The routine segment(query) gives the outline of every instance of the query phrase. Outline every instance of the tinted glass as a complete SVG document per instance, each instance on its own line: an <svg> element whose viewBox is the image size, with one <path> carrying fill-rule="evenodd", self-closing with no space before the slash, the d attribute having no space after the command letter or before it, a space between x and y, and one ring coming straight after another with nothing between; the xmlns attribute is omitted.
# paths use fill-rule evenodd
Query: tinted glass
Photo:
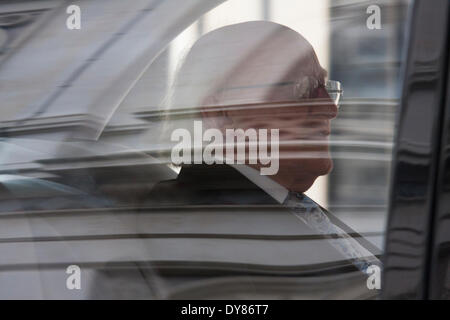
<svg viewBox="0 0 450 320"><path fill-rule="evenodd" d="M95 1L83 2L75 9L56 1L3 2L0 7L0 80L3 84L0 152L0 298L56 298L79 299L161 298L368 299L378 296L396 116L401 88L401 73L410 0L368 2L355 0L315 1L284 0L212 1ZM70 275L80 274L80 282Z"/></svg>

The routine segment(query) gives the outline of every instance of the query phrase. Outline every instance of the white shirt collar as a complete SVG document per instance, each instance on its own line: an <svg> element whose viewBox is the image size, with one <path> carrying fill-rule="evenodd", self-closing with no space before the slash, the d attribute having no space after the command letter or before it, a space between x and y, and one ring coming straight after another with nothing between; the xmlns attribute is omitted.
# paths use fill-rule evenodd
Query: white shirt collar
<svg viewBox="0 0 450 320"><path fill-rule="evenodd" d="M246 165L240 164L231 164L229 165L238 171L252 182L258 186L264 191L281 204L287 198L289 191L284 187L277 183L267 176L261 175L259 171Z"/></svg>

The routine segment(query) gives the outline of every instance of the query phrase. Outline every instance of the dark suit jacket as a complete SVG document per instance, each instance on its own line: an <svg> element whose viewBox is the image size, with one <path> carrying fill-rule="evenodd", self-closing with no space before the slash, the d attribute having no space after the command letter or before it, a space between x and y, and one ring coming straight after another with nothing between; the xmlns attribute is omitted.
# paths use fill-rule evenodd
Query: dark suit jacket
<svg viewBox="0 0 450 320"><path fill-rule="evenodd" d="M290 209L280 204L262 189L244 176L238 171L227 165L203 165L191 165L183 166L176 180L164 181L157 184L152 190L146 200L148 205L159 206L191 206L196 205L225 206L229 205L248 206L253 210L259 206L272 206L281 212L290 212ZM354 238L368 250L375 255L379 254L379 250L355 231L345 224L332 214L318 204L316 204L328 217L332 223Z"/></svg>
<svg viewBox="0 0 450 320"><path fill-rule="evenodd" d="M105 293L114 292L115 280L124 283L123 277L127 278L131 288L141 288L137 291L145 293L150 282L145 274L151 274L150 278L158 278L159 282L171 279L168 283L193 283L193 289L184 293L174 291L172 297L181 298L206 290L205 296L201 295L197 298L206 298L219 292L210 282L227 279L237 281L235 276L244 277L250 283L246 288L226 282L230 285L229 291L238 290L252 292L266 289L256 289L268 280L281 284L287 275L292 276L292 282L298 281L298 285L282 289L287 291L304 290L307 297L309 290L319 290L322 285L325 297L330 290L340 291L348 283L351 288L347 292L357 292L359 298L370 297L374 293L366 291L366 277L344 258L339 261L308 265L296 262L309 260L304 255L320 256L328 256L337 250L320 235L314 236L314 232L306 232L306 237L299 233L292 236L292 230L297 228L305 230L309 228L300 219L291 219L292 225L288 226L283 222L278 223L276 216L292 217L291 209L286 208L232 167L225 165L189 165L182 168L177 179L159 182L146 197L142 206L153 209L168 208L189 215L197 210L207 210L209 224L214 224L214 215L225 208L229 213L238 208L242 213L248 211L254 224L248 223L249 235L242 234L242 227L235 238L224 238L222 243L233 243L239 253L234 264L233 257L227 256L227 261L222 264L208 261L198 262L184 261L173 273L164 271L167 266L160 267L153 263L136 265L134 272L115 271L107 270L98 273L98 280L107 286L93 295L94 298L105 297ZM252 256L253 261L257 260L262 251L267 256L280 256L272 252L273 248L261 251L261 247L272 241L277 241L283 250L282 257L290 258L302 251L302 255L295 257L295 264L291 266L280 261L269 259L269 264L253 266L242 262L242 251ZM333 223L348 233L375 255L379 250L326 210L318 205ZM260 213L269 208L271 210L269 214L277 230L265 239L260 237L268 230L256 230ZM298 248L297 244L304 244L311 240L323 241L318 247L311 247L297 251L292 249ZM318 276L317 287L302 287L301 283L312 276ZM243 246L248 246L248 239L253 240L258 250L254 251L250 249L240 250L241 242ZM185 241L189 241L189 235L179 238L180 244ZM195 283L205 283L208 281L207 288ZM242 223L234 216L235 225ZM324 281L324 276L336 277ZM223 235L218 235L216 241L220 240ZM190 256L190 252L185 252L186 257ZM202 237L205 235L199 234L194 237ZM215 234L207 236L215 238ZM207 250L215 250L213 246ZM342 297L346 297L344 289ZM150 297L149 293L142 296ZM261 235L253 237L256 233ZM272 292L269 287L267 292ZM286 246L282 240L286 240ZM359 288L355 291L355 286Z"/></svg>

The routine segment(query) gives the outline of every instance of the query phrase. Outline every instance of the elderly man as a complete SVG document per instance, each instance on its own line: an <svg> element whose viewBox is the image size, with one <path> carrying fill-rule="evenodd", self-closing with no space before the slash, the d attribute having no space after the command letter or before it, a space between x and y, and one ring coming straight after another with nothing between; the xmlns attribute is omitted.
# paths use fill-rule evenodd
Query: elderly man
<svg viewBox="0 0 450 320"><path fill-rule="evenodd" d="M168 117L162 138L166 143L173 137L172 133L181 127L193 129L195 121L200 121L203 129L214 129L215 141L220 134L227 135L227 130L234 129L277 132L279 141L271 140L269 148L272 152L279 148L278 158L279 166L271 175L261 175L261 169L268 164L260 159L251 159L252 140L247 139L243 149L233 145L234 160L239 158L239 152L246 151L240 162L226 161L229 156L227 146L216 141L213 155L214 161L194 161L182 163L177 179L159 182L146 197L145 203L154 207L174 207L181 211L185 208L199 205L210 209L209 222L214 223L215 208L245 208L254 213L254 226L258 227L258 208L272 208L278 218L289 217L289 225L272 225L277 231L295 224L308 238L312 235L324 242L302 249L302 256L295 258L301 268L308 264L310 270L321 272L333 265L333 261L340 266L345 265L365 273L371 264L378 262L373 253L377 251L370 243L304 194L319 176L328 174L333 166L329 151L330 121L337 116L337 104L341 90L339 82L326 81L326 72L320 65L313 48L298 32L276 23L258 21L232 25L215 30L200 38L190 50L177 74L170 100L170 112L178 117ZM266 252L275 258L269 265L285 264L282 252ZM257 140L258 151L265 148L265 141ZM185 158L193 160L202 150L192 150L192 157ZM247 254L257 260L257 253L250 250ZM292 259L292 254L285 252L286 261ZM189 116L180 118L178 112Z"/></svg>
<svg viewBox="0 0 450 320"><path fill-rule="evenodd" d="M279 149L278 166L276 172L264 177L255 171L264 167L260 159L252 163L249 158L250 140L246 145L245 165L232 165L255 184L255 178L264 185L263 190L279 202L283 202L289 191L301 193L309 189L317 177L329 173L332 168L332 161L329 154L328 139L330 132L330 122L337 114L336 100L339 93L339 87L325 80L326 72L320 65L312 46L300 34L286 27L271 22L248 22L229 26L210 32L198 40L189 52L181 68L177 74L170 105L172 111L181 108L192 108L196 110L204 128L213 128L222 132L225 138L228 129L256 130L266 129L269 133L276 129L279 134L279 144L270 147ZM207 170L209 175L215 170L234 171L228 166L217 165L209 166L190 165L193 161L184 164L179 179L189 171ZM168 129L164 131L163 138L168 139L177 127L192 127L193 117L183 122L169 118L167 122ZM227 161L226 146L222 153L225 159L216 159L215 163L233 164ZM331 98L327 90L327 86L334 91ZM225 183L230 182L232 176L224 179ZM190 159L194 161L196 150ZM258 140L258 149L263 148ZM207 201L208 197L202 196L203 201Z"/></svg>

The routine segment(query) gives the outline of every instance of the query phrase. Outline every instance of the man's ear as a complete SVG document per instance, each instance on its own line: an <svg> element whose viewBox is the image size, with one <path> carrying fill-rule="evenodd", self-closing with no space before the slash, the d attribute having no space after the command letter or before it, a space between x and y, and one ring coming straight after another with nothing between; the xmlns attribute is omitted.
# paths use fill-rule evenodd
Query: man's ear
<svg viewBox="0 0 450 320"><path fill-rule="evenodd" d="M228 116L226 111L222 110L212 111L208 111L204 109L202 109L201 113L203 122L205 127L205 129L213 128L218 129L222 131L225 131L225 129L230 127L233 123L232 119Z"/></svg>
<svg viewBox="0 0 450 320"><path fill-rule="evenodd" d="M205 98L204 105L208 107L201 108L201 113L202 119L206 128L213 128L218 129L224 132L225 128L229 128L233 122L231 118L228 115L226 111L226 106L223 108L218 107L219 103L219 98L215 95L210 95L206 100Z"/></svg>

